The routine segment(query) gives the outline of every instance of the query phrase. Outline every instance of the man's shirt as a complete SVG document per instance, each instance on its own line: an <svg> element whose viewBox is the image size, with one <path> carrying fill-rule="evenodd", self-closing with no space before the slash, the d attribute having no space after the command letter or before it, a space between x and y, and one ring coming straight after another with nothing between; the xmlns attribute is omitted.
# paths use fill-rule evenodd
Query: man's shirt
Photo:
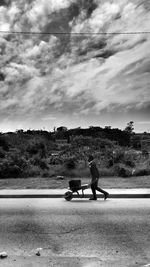
<svg viewBox="0 0 150 267"><path fill-rule="evenodd" d="M92 181L94 181L99 178L99 172L95 162L93 161L89 163L90 170L92 178Z"/></svg>

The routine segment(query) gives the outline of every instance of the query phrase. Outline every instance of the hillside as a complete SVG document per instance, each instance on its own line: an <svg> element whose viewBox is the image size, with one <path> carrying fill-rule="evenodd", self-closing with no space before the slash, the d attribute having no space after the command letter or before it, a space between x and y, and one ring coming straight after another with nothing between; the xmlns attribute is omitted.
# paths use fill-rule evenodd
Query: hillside
<svg viewBox="0 0 150 267"><path fill-rule="evenodd" d="M87 164L87 158L89 154L93 154L97 162L100 172L102 176L116 176L129 177L135 175L137 176L150 174L150 165L149 154L147 150L140 151L138 146L139 142L135 133L131 133L117 129L112 129L108 127L103 128L99 127L90 127L86 129L79 128L67 130L67 127L59 127L56 131L50 132L39 130L29 130L25 131L21 130L15 132L1 133L0 136L0 178L16 178L20 177L24 178L31 177L50 177L54 176L89 177L89 172Z"/></svg>

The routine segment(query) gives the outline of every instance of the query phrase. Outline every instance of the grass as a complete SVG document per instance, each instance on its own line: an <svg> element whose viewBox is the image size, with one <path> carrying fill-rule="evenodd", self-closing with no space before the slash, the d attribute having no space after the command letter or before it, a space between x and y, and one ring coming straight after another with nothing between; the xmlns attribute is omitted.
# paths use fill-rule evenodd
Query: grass
<svg viewBox="0 0 150 267"><path fill-rule="evenodd" d="M0 189L57 189L68 188L68 181L73 178L65 178L63 179L65 180L60 180L55 177L38 177L34 178L18 178L12 179L14 178L6 179L0 179ZM99 179L99 185L103 188L118 188L122 189L131 188L150 188L150 176L140 176L136 177L123 178L117 177L103 177ZM90 182L90 178L81 178L83 185L84 183L88 183Z"/></svg>

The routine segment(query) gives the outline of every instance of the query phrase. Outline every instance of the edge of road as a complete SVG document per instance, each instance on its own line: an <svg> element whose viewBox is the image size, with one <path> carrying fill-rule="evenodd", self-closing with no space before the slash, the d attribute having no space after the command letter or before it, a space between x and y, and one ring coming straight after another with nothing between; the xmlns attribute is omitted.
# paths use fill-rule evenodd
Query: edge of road
<svg viewBox="0 0 150 267"><path fill-rule="evenodd" d="M66 192L71 190L67 189L1 189L0 192L0 198L63 198L65 193ZM136 188L130 189L105 189L107 188L103 189L109 193L109 198L150 198L150 188L142 188L134 189ZM91 197L92 194L90 189L86 189L84 192L84 198L88 198ZM97 197L99 198L103 198L103 194L101 194L97 192ZM80 197L75 193L73 193L73 197L76 198ZM80 189L79 193L81 197L82 194L82 191Z"/></svg>

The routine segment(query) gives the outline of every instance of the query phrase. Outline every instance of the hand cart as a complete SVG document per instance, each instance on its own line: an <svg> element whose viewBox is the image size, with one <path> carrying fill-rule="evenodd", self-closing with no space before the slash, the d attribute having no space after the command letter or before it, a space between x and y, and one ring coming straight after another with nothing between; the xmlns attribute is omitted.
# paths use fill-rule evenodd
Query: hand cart
<svg viewBox="0 0 150 267"><path fill-rule="evenodd" d="M81 180L70 180L69 183L69 191L68 191L64 194L64 198L68 201L72 201L71 200L73 197L73 193L77 193L78 197L83 198L84 196L84 190L89 188L89 184L85 184L81 185ZM80 190L82 190L82 194L79 193Z"/></svg>

